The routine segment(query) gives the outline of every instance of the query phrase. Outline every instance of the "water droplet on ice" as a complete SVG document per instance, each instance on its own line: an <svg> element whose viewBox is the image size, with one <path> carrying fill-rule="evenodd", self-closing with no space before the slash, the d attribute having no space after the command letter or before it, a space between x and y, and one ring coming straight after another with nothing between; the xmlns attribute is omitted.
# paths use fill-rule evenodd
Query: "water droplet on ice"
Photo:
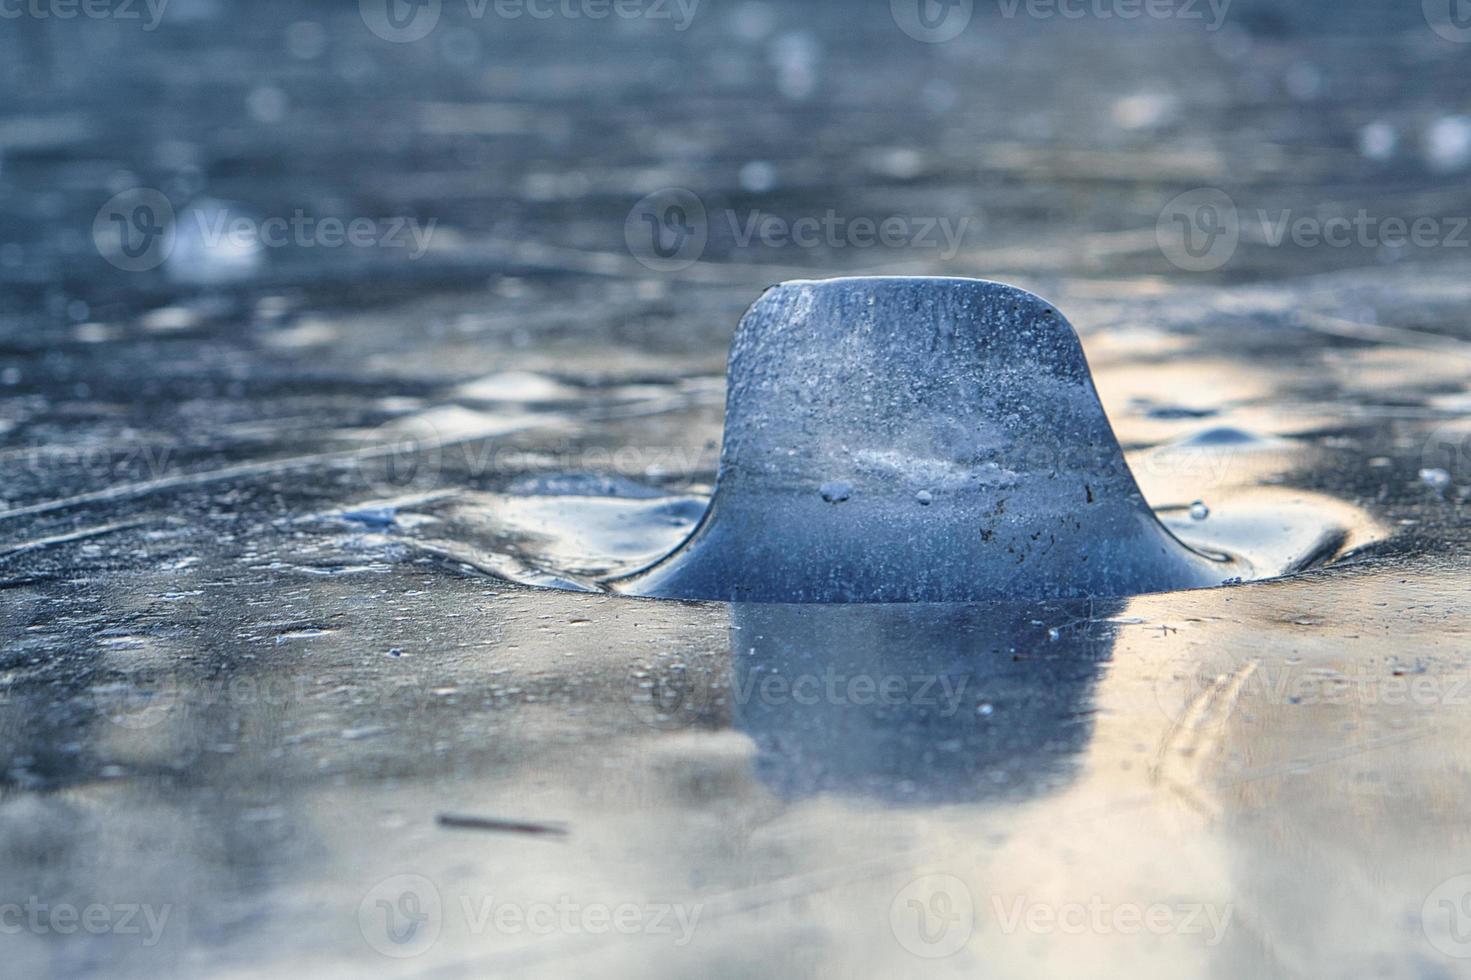
<svg viewBox="0 0 1471 980"><path fill-rule="evenodd" d="M1440 468L1432 468L1430 469L1421 469L1418 474L1420 481L1431 488L1439 490L1444 489L1450 485L1452 481L1448 471Z"/></svg>
<svg viewBox="0 0 1471 980"><path fill-rule="evenodd" d="M1433 170L1443 173L1453 172L1464 168L1471 162L1471 117L1451 116L1439 119L1429 128L1424 139L1424 151L1427 161Z"/></svg>
<svg viewBox="0 0 1471 980"><path fill-rule="evenodd" d="M824 501L835 504L847 501L852 496L853 488L848 481L830 481L820 486L819 491Z"/></svg>
<svg viewBox="0 0 1471 980"><path fill-rule="evenodd" d="M1198 521L1202 521L1208 518L1210 514L1210 509L1203 501L1195 501L1190 505L1189 514L1192 520Z"/></svg>
<svg viewBox="0 0 1471 980"><path fill-rule="evenodd" d="M758 160L750 162L741 167L738 179L743 190L754 193L764 193L770 191L776 186L777 176L775 168L770 162Z"/></svg>
<svg viewBox="0 0 1471 980"><path fill-rule="evenodd" d="M1396 129L1391 125L1382 121L1375 121L1363 127L1359 134L1359 152L1366 158L1377 161L1386 160L1393 156L1399 139Z"/></svg>
<svg viewBox="0 0 1471 980"><path fill-rule="evenodd" d="M261 222L239 205L211 199L198 199L181 213L176 223L175 242L166 259L164 269L171 281L190 285L220 285L247 280L255 276L265 264L264 243L260 236Z"/></svg>

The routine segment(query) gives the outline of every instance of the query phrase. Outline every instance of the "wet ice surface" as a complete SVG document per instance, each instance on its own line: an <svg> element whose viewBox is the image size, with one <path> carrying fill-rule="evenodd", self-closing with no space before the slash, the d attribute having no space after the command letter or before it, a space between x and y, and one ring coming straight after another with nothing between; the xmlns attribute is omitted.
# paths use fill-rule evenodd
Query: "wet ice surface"
<svg viewBox="0 0 1471 980"><path fill-rule="evenodd" d="M1442 882L1471 870L1466 834L1467 577L1468 283L1463 252L1275 249L1249 235L1222 273L1186 276L1159 256L1154 223L1164 202L1196 185L1227 184L1243 208L1373 207L1379 214L1466 214L1471 202L1440 121L1464 113L1465 46L1439 43L1417 22L1302 43L1290 14L1260 14L1213 38L1013 24L922 49L880 16L750 15L741 33L635 31L619 49L585 26L492 30L448 22L426 45L380 45L346 7L317 57L281 56L301 9L260 9L208 34L184 23L144 37L61 22L0 35L28 101L7 106L1 204L5 230L0 428L8 458L1 515L0 900L171 908L159 934L5 934L5 962L26 975L683 975L1307 975L1455 976ZM1343 563L1279 582L1088 603L799 609L662 602L514 586L498 576L596 580L686 534L715 478L729 332L754 295L776 279L864 272L1004 277L1049 297L1079 329L1102 399L1146 498L1182 537L1231 523L1256 495L1363 510L1380 536ZM91 251L90 224L119 172L259 211L437 216L447 232L423 259L305 249L271 253L252 277L220 290L111 269ZM737 249L717 216L706 261L681 274L655 275L626 254L623 221L640 193L681 182L740 212L981 215L985 225L950 262L931 251ZM638 910L638 929L500 927L479 917L484 904ZM412 891L429 917L416 958L394 959L379 915ZM442 827L442 814L566 825L566 837ZM1113 916L1080 932L1046 927L1047 916L1098 901ZM1173 916L1159 935L1118 916L1156 904ZM911 898L953 926L920 935ZM608 496L667 521L621 522ZM566 507L593 533L559 538ZM937 962L926 937L967 943Z"/></svg>

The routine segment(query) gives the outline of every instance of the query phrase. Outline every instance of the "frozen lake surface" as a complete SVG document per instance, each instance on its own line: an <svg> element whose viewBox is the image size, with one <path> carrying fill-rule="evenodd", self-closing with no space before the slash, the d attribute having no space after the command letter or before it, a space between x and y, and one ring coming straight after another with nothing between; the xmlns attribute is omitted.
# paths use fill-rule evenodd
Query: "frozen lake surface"
<svg viewBox="0 0 1471 980"><path fill-rule="evenodd" d="M353 5L174 3L155 31L121 22L18 21L1 31L0 284L0 869L0 905L105 908L107 929L28 928L0 936L7 969L25 976L919 976L1458 976L1471 956L1471 755L1471 522L1471 269L1453 217L1471 215L1468 55L1411 11L1350 17L1240 3L1222 25L1079 23L981 13L954 41L926 45L897 30L887 6L712 4L690 21L469 18L455 3L422 41L381 41ZM1239 541L1300 509L1342 515L1332 563L1281 581L1111 599L836 608L679 603L527 586L577 587L656 558L699 520L719 456L727 349L740 314L771 282L857 274L985 277L1019 284L1054 302L1078 330L1101 399L1146 499L1179 535L1221 526ZM176 212L168 257L141 271L108 245L110 197L154 191ZM638 201L669 188L688 189L706 215L697 256L644 252ZM372 220L372 245L328 245L322 228L263 247L221 245L211 227L302 217ZM1240 234L1226 259L1169 237L1181 194L1187 220L1232 211ZM1366 214L1342 248L1292 231L1292 221ZM822 225L813 248L746 234L765 218ZM1436 220L1435 245L1385 245L1386 221ZM852 222L894 217L903 242L866 244Z"/></svg>

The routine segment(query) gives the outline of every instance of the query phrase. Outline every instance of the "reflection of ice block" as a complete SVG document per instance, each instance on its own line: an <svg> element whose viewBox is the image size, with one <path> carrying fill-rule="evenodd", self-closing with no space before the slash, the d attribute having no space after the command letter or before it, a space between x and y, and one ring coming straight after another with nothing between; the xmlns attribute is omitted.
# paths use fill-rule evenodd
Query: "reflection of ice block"
<svg viewBox="0 0 1471 980"><path fill-rule="evenodd" d="M1005 597L1110 596L1215 585L1244 571L1186 548L1159 524L1140 493L1098 400L1077 336L1058 310L1027 292L992 282L937 278L857 278L783 284L768 291L743 319L731 349L722 458L714 498L697 530L669 556L612 586L625 593L666 598L804 603L958 601Z"/></svg>
<svg viewBox="0 0 1471 980"><path fill-rule="evenodd" d="M970 802L1003 797L1022 798L1053 792L1070 781L1092 734L1095 685L1112 652L1115 628L1106 621L1123 607L1124 599L1093 602L796 606L792 605L739 605L732 607L730 704L733 725L756 743L756 775L771 789L787 799L830 793L908 804Z"/></svg>

